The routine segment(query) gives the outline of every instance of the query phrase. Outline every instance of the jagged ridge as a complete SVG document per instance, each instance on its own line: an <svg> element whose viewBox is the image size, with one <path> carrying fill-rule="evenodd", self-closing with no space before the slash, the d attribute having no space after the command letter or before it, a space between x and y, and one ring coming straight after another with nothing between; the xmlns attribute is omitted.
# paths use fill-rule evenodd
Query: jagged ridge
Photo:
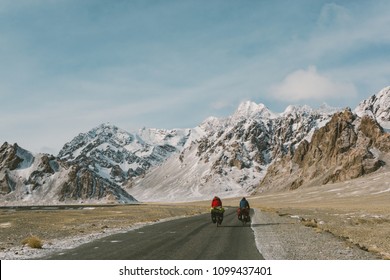
<svg viewBox="0 0 390 280"><path fill-rule="evenodd" d="M148 130L144 129L140 130L138 134L131 134L115 126L108 124L103 124L86 133L81 133L70 142L65 144L59 153L58 157L69 162L76 163L99 174L101 176L109 180L125 186L131 184L131 179L144 174L152 166L158 165L174 153L178 152L184 145L190 134L190 130Z"/></svg>
<svg viewBox="0 0 390 280"><path fill-rule="evenodd" d="M375 171L385 164L380 158L380 153L388 153L390 150L390 135L386 134L377 122L372 118L368 116L359 117L348 109L342 112L334 114L331 120L323 127L315 131L311 141L302 141L294 153L288 154L276 160L271 164L265 177L261 183L258 192L271 191L279 191L289 189L295 189L302 186L318 185L343 181L356 178Z"/></svg>
<svg viewBox="0 0 390 280"><path fill-rule="evenodd" d="M104 124L86 133L81 133L62 148L57 159L49 155L34 155L16 146L11 146L6 143L0 148L0 189L3 200L28 200L34 193L37 201L39 196L61 201L95 199L110 199L123 202L134 201L133 196L142 201L157 200L162 201L208 199L216 193L223 197L250 194L254 192L293 189L314 184L322 184L354 178L374 171L384 164L381 156L390 152L389 136L384 129L389 122L390 86L367 100L362 101L354 111L330 108L325 105L315 111L307 106L290 106L281 114L272 113L265 105L248 102L243 102L232 116L225 118L210 117L194 129L163 130L159 129L142 129L137 133L129 133L110 124Z"/></svg>
<svg viewBox="0 0 390 280"><path fill-rule="evenodd" d="M262 104L257 104L246 102L239 106L238 110L231 117L223 119L208 118L201 126L209 128L211 122L214 128L207 131L205 135L192 143L177 156L172 157L159 167L155 169L143 178L136 181L135 186L129 189L130 193L142 200L171 200L175 196L180 200L205 199L217 194L223 197L230 196L247 195L254 191L265 174L268 166L274 158L293 153L300 142L305 139L309 140L315 129L322 126L329 120L334 109L328 111L323 109L319 110L313 110L306 106L289 106L283 114L274 114ZM156 196L155 193L165 194Z"/></svg>
<svg viewBox="0 0 390 280"><path fill-rule="evenodd" d="M118 185L79 165L66 162L58 159L51 155L43 154L33 155L29 152L19 147L17 144L11 145L4 143L0 149L0 189L3 203L8 205L19 204L49 204L87 202L95 203L106 202L133 203L137 201Z"/></svg>

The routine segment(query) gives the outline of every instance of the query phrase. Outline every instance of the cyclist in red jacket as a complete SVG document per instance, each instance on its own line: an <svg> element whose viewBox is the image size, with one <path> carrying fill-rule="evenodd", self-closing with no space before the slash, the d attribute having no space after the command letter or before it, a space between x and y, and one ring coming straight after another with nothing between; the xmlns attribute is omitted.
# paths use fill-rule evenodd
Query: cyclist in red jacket
<svg viewBox="0 0 390 280"><path fill-rule="evenodd" d="M221 199L217 196L215 196L212 201L211 206L213 208L218 207L218 206L222 207L222 203Z"/></svg>
<svg viewBox="0 0 390 280"><path fill-rule="evenodd" d="M222 206L222 202L220 198L217 196L215 196L212 201L211 204L211 218L213 223L216 223L217 221L217 215L219 218L219 224L222 223L224 210Z"/></svg>

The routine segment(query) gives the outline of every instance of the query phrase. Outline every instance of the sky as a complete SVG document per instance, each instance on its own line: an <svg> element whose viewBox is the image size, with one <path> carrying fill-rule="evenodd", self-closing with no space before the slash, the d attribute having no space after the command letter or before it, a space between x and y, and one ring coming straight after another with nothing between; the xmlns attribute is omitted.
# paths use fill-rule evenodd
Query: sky
<svg viewBox="0 0 390 280"><path fill-rule="evenodd" d="M194 128L209 116L226 117L234 113L241 102L248 100L265 104L272 112L281 113L289 105L308 105L316 108L325 103L334 107L356 107L358 103L390 85L390 1L334 1L204 0L0 0L0 142L16 143L20 146L35 153L44 152L56 155L65 143L99 125L108 122L133 133L140 128Z"/></svg>

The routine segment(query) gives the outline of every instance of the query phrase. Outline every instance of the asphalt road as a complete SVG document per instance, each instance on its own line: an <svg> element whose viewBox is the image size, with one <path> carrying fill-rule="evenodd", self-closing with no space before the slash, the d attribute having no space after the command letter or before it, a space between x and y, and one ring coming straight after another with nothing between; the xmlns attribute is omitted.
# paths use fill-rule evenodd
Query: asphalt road
<svg viewBox="0 0 390 280"><path fill-rule="evenodd" d="M161 260L213 260L218 259L239 260L264 259L262 255L258 252L254 239L254 235L250 225L243 226L237 218L234 207L227 207L222 225L218 227L212 223L209 214L200 215L192 217L179 219L143 227L136 230L125 233L115 234L80 246L76 248L59 253L44 259L57 259L76 260L80 259L89 260Z"/></svg>

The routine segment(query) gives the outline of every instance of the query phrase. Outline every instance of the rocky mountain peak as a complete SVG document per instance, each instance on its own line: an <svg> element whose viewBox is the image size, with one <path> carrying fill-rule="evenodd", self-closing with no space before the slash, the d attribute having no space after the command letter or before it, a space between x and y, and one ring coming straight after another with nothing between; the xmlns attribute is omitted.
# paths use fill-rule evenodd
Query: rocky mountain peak
<svg viewBox="0 0 390 280"><path fill-rule="evenodd" d="M303 141L294 152L275 160L269 167L266 175L260 185L259 192L270 190L276 191L297 188L301 186L318 185L342 181L355 178L375 171L381 167L384 163L380 158L380 154L389 151L390 143L390 136L386 134L377 122L368 116L361 118L348 109L333 115L328 123L314 132L311 141Z"/></svg>
<svg viewBox="0 0 390 280"><path fill-rule="evenodd" d="M193 129L142 129L135 133L130 133L108 123L102 124L85 133L81 133L65 145L57 157L46 155L33 155L17 146L4 143L0 148L0 187L3 200L39 201L39 197L56 198L61 202L95 200L130 202L136 198L141 201L157 200L162 201L201 199L217 194L222 197L246 195L256 192L285 190L352 179L374 171L382 166L390 151L390 134L386 133L386 124L390 123L389 117L390 91L390 86L366 100L362 101L354 112L349 109L341 110L324 105L317 110L306 106L288 106L283 113L274 114L266 106L252 102L243 102L232 116L224 118L209 118Z"/></svg>
<svg viewBox="0 0 390 280"><path fill-rule="evenodd" d="M151 167L161 163L174 153L179 152L185 144L190 134L191 130L181 130L147 129L145 128L138 131L138 134L133 134L107 123L92 129L86 133L81 133L71 141L65 144L58 157L64 160L81 165L97 173L103 177L125 186L131 184L132 178L143 175Z"/></svg>
<svg viewBox="0 0 390 280"><path fill-rule="evenodd" d="M378 123L385 129L390 130L390 86L381 90L381 91L367 99L362 101L355 109L355 113L361 117L364 115L367 115L375 118Z"/></svg>
<svg viewBox="0 0 390 280"><path fill-rule="evenodd" d="M308 115L313 113L314 110L310 107L306 105L300 106L293 105L289 105L281 115L282 117L297 116L297 115L304 116Z"/></svg>
<svg viewBox="0 0 390 280"><path fill-rule="evenodd" d="M205 133L203 134L209 134L215 132L215 130L217 130L221 129L225 126L227 125L227 121L228 120L215 117L209 117L203 121L199 126L200 130L201 130Z"/></svg>
<svg viewBox="0 0 390 280"><path fill-rule="evenodd" d="M274 118L277 116L269 110L264 104L260 103L261 104L255 104L257 103L251 101L247 101L242 103L241 103L236 111L231 118L231 119L235 121L239 121L247 119L257 119L255 120L263 119L267 119Z"/></svg>
<svg viewBox="0 0 390 280"><path fill-rule="evenodd" d="M154 200L152 193L162 192L167 193L180 193L184 197L192 197L195 189L197 198L208 195L217 194L222 197L239 195L251 193L257 186L267 172L267 167L276 159L284 156L293 154L302 141L310 141L314 131L323 126L330 120L332 113L325 111L321 113L306 106L292 106L283 114L275 114L268 110L264 105L251 102L246 102L241 104L234 114L230 117L225 119L209 118L201 125L208 132L185 148L178 157L172 157L136 182L129 192L143 200Z"/></svg>
<svg viewBox="0 0 390 280"><path fill-rule="evenodd" d="M106 141L111 143L116 146L122 146L126 145L130 143L134 140L135 136L131 134L122 129L119 128L109 123L104 123L88 132L88 136L92 138L100 138L105 140Z"/></svg>
<svg viewBox="0 0 390 280"><path fill-rule="evenodd" d="M59 203L73 203L83 201L88 201L92 203L98 203L99 201L110 202L114 202L131 203L136 201L133 197L126 192L118 185L102 177L95 172L75 163L63 161L51 155L45 154L41 154L33 155L29 152L21 148L17 144L11 145L5 142L0 149L0 199L4 205L58 204Z"/></svg>
<svg viewBox="0 0 390 280"><path fill-rule="evenodd" d="M98 127L92 129L86 133L81 133L69 142L65 144L63 148L59 151L58 157L63 159L70 160L74 160L78 157L83 156L89 156L90 152L95 148L104 145L100 148L122 148L127 145L133 142L135 138L135 136L115 126L108 123L99 125Z"/></svg>
<svg viewBox="0 0 390 280"><path fill-rule="evenodd" d="M6 168L10 170L14 170L23 166L26 167L30 166L34 158L34 157L31 153L26 150L25 150L20 147L16 143L12 145L5 142L0 148L0 170Z"/></svg>

